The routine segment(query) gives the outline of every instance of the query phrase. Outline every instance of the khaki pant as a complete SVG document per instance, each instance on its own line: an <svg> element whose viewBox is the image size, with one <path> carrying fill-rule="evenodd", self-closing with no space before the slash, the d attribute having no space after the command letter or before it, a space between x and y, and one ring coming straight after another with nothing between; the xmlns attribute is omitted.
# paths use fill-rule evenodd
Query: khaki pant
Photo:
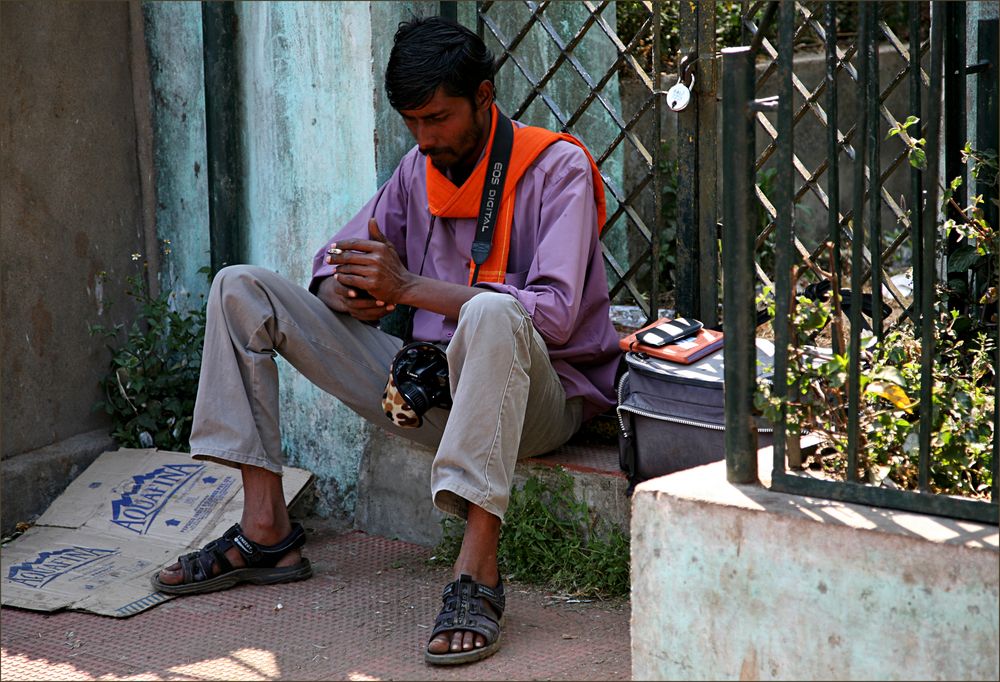
<svg viewBox="0 0 1000 682"><path fill-rule="evenodd" d="M432 468L432 500L441 511L464 518L469 501L502 518L506 511L516 459L543 453L564 443L581 425L582 400L567 400L542 340L519 301L509 295L492 292L479 293L462 307L454 336L447 349L453 405L450 411L432 407L424 416L424 425L416 429L397 428L382 412L381 399L391 361L403 342L398 338L328 308L309 291L264 268L242 265L225 268L215 276L208 302L204 352L190 444L193 456L235 466L248 463L281 474L283 457L279 429L278 371L274 358L278 353L309 380L376 425L437 449Z"/></svg>

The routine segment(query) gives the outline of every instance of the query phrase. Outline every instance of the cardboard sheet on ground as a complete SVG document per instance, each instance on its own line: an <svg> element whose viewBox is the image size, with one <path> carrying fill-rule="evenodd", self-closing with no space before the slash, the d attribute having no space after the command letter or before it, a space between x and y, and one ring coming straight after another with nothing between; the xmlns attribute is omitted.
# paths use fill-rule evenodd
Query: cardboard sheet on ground
<svg viewBox="0 0 1000 682"><path fill-rule="evenodd" d="M2 605L47 611L69 608L118 617L129 616L172 598L151 588L150 576L181 554L196 550L221 534L240 519L244 497L238 469L192 459L188 454L148 449L122 449L102 454L53 503L31 528L0 551L2 567ZM305 470L285 467L283 481L285 501L288 506L305 490L313 475Z"/></svg>

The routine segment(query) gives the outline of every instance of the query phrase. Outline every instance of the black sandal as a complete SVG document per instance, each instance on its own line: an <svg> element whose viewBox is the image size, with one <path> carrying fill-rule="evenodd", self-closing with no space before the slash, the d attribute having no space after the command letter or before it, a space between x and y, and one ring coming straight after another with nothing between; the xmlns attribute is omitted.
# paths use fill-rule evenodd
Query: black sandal
<svg viewBox="0 0 1000 682"><path fill-rule="evenodd" d="M278 544L267 546L261 545L248 539L237 522L223 536L209 543L203 549L178 557L183 573L183 582L176 584L165 584L159 580L159 572L151 577L151 581L154 588L163 593L179 595L199 594L227 589L241 583L270 584L296 581L308 578L313 574L310 563L304 556L297 564L283 567L275 566L288 552L303 546L305 542L305 533L300 523L293 523L291 533ZM236 569L226 557L225 552L236 546L247 565ZM213 565L218 565L222 572L214 577L212 572Z"/></svg>
<svg viewBox="0 0 1000 682"><path fill-rule="evenodd" d="M428 643L441 633L456 630L469 631L482 635L485 639L485 646L464 651L433 654L425 649L425 662L437 665L446 665L468 663L484 659L499 650L501 629L505 607L505 595L502 579L494 589L475 582L470 576L463 574L460 578L447 585L443 593L443 606L437 618Z"/></svg>

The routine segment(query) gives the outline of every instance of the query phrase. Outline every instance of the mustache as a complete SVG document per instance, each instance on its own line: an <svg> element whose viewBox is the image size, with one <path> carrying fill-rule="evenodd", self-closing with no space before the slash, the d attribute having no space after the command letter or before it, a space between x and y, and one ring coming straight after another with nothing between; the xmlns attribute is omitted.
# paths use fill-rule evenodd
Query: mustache
<svg viewBox="0 0 1000 682"><path fill-rule="evenodd" d="M443 147L430 147L419 149L420 153L426 156L438 156L442 154L449 154L454 155L455 153L454 149Z"/></svg>

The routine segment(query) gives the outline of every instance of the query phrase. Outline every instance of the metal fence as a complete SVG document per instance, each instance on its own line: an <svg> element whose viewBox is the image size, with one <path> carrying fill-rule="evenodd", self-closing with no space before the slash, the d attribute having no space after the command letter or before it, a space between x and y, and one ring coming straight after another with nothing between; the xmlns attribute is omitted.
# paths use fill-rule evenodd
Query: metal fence
<svg viewBox="0 0 1000 682"><path fill-rule="evenodd" d="M959 245L941 239L938 216L940 158L947 178L968 172L958 159L965 133L965 94L969 82L978 88L979 147L996 149L996 22L983 22L980 39L981 64L964 63L964 3L846 3L744 2L740 17L744 47L717 51L716 2L477 2L475 18L480 33L498 56L501 104L512 117L576 134L587 144L601 168L610 210L602 244L613 300L638 305L648 321L664 304L726 331L727 468L732 481L758 481L753 412L756 373L754 339L760 328L756 291L774 290L775 398L787 401L789 351L797 342L788 324L797 289L826 282L849 334L831 338L831 352L848 354L846 480L820 480L801 471L796 435L778 419L771 485L777 490L996 522L998 453L994 429L992 504L930 493L931 394L934 339L934 292L940 269L939 247L953 251ZM861 329L870 324L875 342L908 321L915 324L922 344L918 492L908 492L867 485L858 480L860 382L864 368ZM663 97L676 80L692 87L691 105L674 114ZM822 63L824 76L810 84L800 66L811 51ZM911 147L924 138L927 167L921 171L908 163ZM799 142L807 138L825 141L810 155ZM913 276L904 284L896 274L909 266ZM668 154L664 138L678 141ZM668 31L675 47L666 54ZM909 115L921 121L903 128ZM953 104L942 111L941 96ZM720 141L717 117L724 119Z"/></svg>
<svg viewBox="0 0 1000 682"><path fill-rule="evenodd" d="M602 243L612 300L638 306L647 319L654 318L664 294L661 261L665 153L660 143L663 103L659 70L661 18L656 6L638 6L642 17L633 35L623 41L617 29L615 2L563 3L537 2L476 2L479 33L497 55L501 103L512 118L572 133L586 143L602 173L608 205L608 213ZM632 95L627 114L622 104L622 82L626 81Z"/></svg>
<svg viewBox="0 0 1000 682"><path fill-rule="evenodd" d="M920 19L926 3L910 3L910 46L905 46L879 17L880 3L858 3L858 34L852 45L840 46L837 39L838 2L808 6L785 2L752 5L743 17L752 46L723 50L723 146L727 153L723 173L726 201L724 242L727 414L727 462L730 481L757 481L757 456L752 421L755 366L756 291L760 282L773 287L775 362L772 391L782 410L776 425L771 487L775 490L997 523L997 411L994 392L991 502L931 493L935 291L942 263L961 246L952 237L943 245L939 214L939 159L946 158L946 179L964 174L964 166L952 164L964 142L965 78L970 70L984 77L983 92L996 89L996 22L981 22L979 39L993 48L989 58L967 70L963 40L956 30L965 23L962 3L931 3L929 28ZM847 352L846 465L843 481L826 480L801 471L795 449L799 435L788 428L788 404L796 388L789 375L790 350L799 344L792 326L793 306L802 289L799 272L828 283L835 307L851 299L847 340L832 339L833 352ZM871 344L881 344L890 328L912 321L920 339L920 395L913 410L919 420L918 486L914 492L872 485L859 481L861 376L866 369L861 302L870 299ZM811 90L799 82L792 64L796 39L805 31L814 31L825 47L826 79ZM808 113L821 121L827 133L826 159L812 170L796 155L796 126ZM814 249L806 245L797 230L797 201L808 192L816 196L827 213L828 235ZM886 100L892 89L907 80L911 89L907 114L921 119L920 128L899 131L906 118L887 109ZM838 118L838 73L846 72L856 102L855 115L842 126ZM908 249L912 271L912 294L908 295L888 273L886 264ZM983 109L980 145L996 145L995 95L977 100ZM905 66L885 82L879 72L880 41L899 53ZM895 172L909 173L910 190L902 204L885 190L886 179ZM886 163L883 121L903 136L904 148ZM773 194L764 194L754 171L774 155ZM851 170L851 201L841 207L838 165L845 158ZM760 248L773 232L773 278L761 267ZM925 139L925 171L906 162L918 137ZM772 73L777 80L777 100L756 97L759 87ZM773 48L764 31L777 14L778 49ZM771 138L760 156L753 143L758 128ZM757 224L759 204L769 218L759 235L747 227ZM884 207L895 217L895 232L889 235L883 220ZM951 93L949 108L942 114L942 86ZM947 58L944 44L947 39L958 45ZM776 109L774 124L763 112ZM922 112L921 89L929 91ZM892 305L883 307L883 289ZM897 311L892 321L883 311ZM994 350L993 383L997 376Z"/></svg>

